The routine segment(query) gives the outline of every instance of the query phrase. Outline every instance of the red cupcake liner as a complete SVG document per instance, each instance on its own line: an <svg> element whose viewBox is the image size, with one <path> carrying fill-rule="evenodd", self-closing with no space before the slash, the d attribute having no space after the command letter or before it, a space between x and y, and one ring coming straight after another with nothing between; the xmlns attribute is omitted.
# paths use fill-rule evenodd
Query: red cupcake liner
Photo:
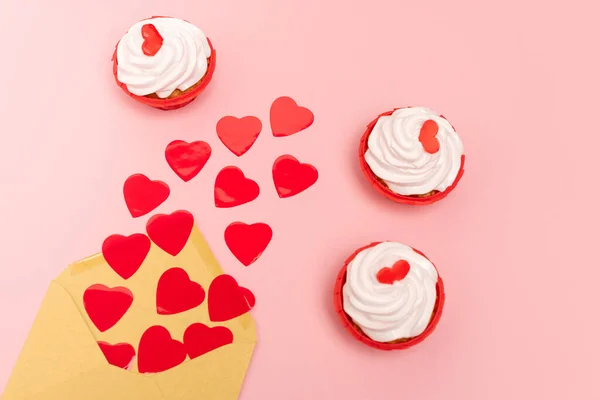
<svg viewBox="0 0 600 400"><path fill-rule="evenodd" d="M211 51L211 55L209 58L208 70L202 79L201 83L188 92L170 99L158 99L135 95L128 90L126 85L118 80L117 73L118 69L117 48L116 46L113 55L113 75L118 86L127 94L131 97L140 102L155 108L163 110L174 110L186 106L196 99L196 98L207 86L211 81L216 65L216 51L213 47L211 41L207 38ZM160 17L151 17L154 18L162 18Z"/></svg>
<svg viewBox="0 0 600 400"><path fill-rule="evenodd" d="M364 175L374 189L385 197L395 202L412 205L429 205L441 200L447 196L457 185L464 173L465 155L462 155L460 169L455 180L446 190L427 197L416 197L398 194L392 191L377 178L366 162L364 155L368 148L368 139L378 119L383 116L389 116L399 108L381 114L369 124L360 141L358 156L361 169Z"/></svg>
<svg viewBox="0 0 600 400"><path fill-rule="evenodd" d="M368 337L358 328L353 324L349 315L344 311L343 304L343 295L342 290L343 286L346 281L347 267L350 262L355 258L357 254L364 250L374 246L382 242L375 242L358 249L346 260L344 265L338 274L334 288L334 307L344 327L354 338L370 347L380 350L400 350L407 349L425 340L435 329L441 317L445 301L445 294L443 282L438 270L438 279L436 287L437 293L437 299L434 308L434 314L424 332L417 336L405 342L399 343L385 343L377 342ZM425 254L418 250L413 248L414 251L426 258Z"/></svg>

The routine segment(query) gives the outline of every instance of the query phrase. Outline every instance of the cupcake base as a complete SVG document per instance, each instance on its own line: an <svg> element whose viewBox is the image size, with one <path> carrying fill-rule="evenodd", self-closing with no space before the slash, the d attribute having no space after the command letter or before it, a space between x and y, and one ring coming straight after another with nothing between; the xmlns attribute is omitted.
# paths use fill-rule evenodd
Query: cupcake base
<svg viewBox="0 0 600 400"><path fill-rule="evenodd" d="M432 314L431 320L423 333L415 337L399 339L391 342L377 342L370 338L354 323L349 315L344 311L343 302L343 294L342 290L346 280L347 266L361 251L374 246L382 242L375 242L358 249L346 260L343 267L338 274L334 288L334 308L344 327L356 340L378 350L400 350L409 348L425 340L435 329L441 317L445 301L445 295L443 282L441 277L438 272L438 280L436 285L437 297ZM427 258L420 250L412 249L416 252L426 258Z"/></svg>
<svg viewBox="0 0 600 400"><path fill-rule="evenodd" d="M389 189L385 182L375 175L367 163L364 156L368 148L368 139L375 125L380 117L392 115L396 109L381 114L369 124L360 141L358 154L359 158L359 164L363 174L376 191L385 197L395 202L412 205L429 205L441 200L447 196L456 186L464 174L465 154L461 158L461 165L457 176L452 185L442 192L435 190L425 194L415 195L404 195L398 194Z"/></svg>

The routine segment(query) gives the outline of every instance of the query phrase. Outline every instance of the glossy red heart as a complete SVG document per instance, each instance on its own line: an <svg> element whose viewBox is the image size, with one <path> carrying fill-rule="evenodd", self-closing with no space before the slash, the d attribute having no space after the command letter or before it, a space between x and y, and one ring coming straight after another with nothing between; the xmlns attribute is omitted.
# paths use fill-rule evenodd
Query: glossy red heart
<svg viewBox="0 0 600 400"><path fill-rule="evenodd" d="M175 256L184 248L191 233L194 223L193 215L187 211L180 210L168 215L162 214L158 214L152 217L147 223L146 229L149 237L159 248L171 255Z"/></svg>
<svg viewBox="0 0 600 400"><path fill-rule="evenodd" d="M146 24L142 26L141 32L144 39L142 46L142 50L145 55L149 56L153 56L159 51L162 46L163 42L163 38L153 24Z"/></svg>
<svg viewBox="0 0 600 400"><path fill-rule="evenodd" d="M234 222L227 227L224 234L225 242L232 253L243 265L248 266L258 259L271 241L272 237L272 230L269 225L262 223L257 223L250 225L240 222Z"/></svg>
<svg viewBox="0 0 600 400"><path fill-rule="evenodd" d="M197 141L190 143L180 140L175 140L168 144L165 151L165 157L168 164L178 177L187 182L194 178L202 169L210 158L212 150L209 144L203 141Z"/></svg>
<svg viewBox="0 0 600 400"><path fill-rule="evenodd" d="M141 337L138 349L138 371L141 373L156 373L165 371L179 365L184 362L187 356L184 344L176 340L172 339L169 331L165 327L156 325L147 329Z"/></svg>
<svg viewBox="0 0 600 400"><path fill-rule="evenodd" d="M205 291L199 283L191 281L186 271L180 268L171 268L163 273L158 282L156 299L157 313L161 315L171 315L183 312L194 308L200 305L205 299Z"/></svg>
<svg viewBox="0 0 600 400"><path fill-rule="evenodd" d="M84 307L90 319L100 332L104 332L111 328L120 320L130 307L133 301L133 295L130 290L124 287L120 287L110 288L101 284L95 284L86 289L83 296Z"/></svg>
<svg viewBox="0 0 600 400"><path fill-rule="evenodd" d="M406 277L410 270L410 266L408 262L404 260L399 260L391 267L385 267L378 271L376 277L379 282L385 284L392 284L396 281L400 281Z"/></svg>
<svg viewBox="0 0 600 400"><path fill-rule="evenodd" d="M438 124L433 120L426 120L423 124L421 128L419 136L419 140L427 153L434 154L439 151L440 144L436 136L438 132L439 128Z"/></svg>
<svg viewBox="0 0 600 400"><path fill-rule="evenodd" d="M262 129L262 122L256 117L252 116L248 116L241 118L237 118L233 116L225 116L218 121L216 128L218 136L226 147L237 156L241 156L249 150L256 140Z"/></svg>
<svg viewBox="0 0 600 400"><path fill-rule="evenodd" d="M227 321L249 312L255 306L255 298L252 292L246 288L240 287L234 278L228 275L218 275L211 283L208 293L208 308L210 320L214 322L218 322Z"/></svg>
<svg viewBox="0 0 600 400"><path fill-rule="evenodd" d="M296 158L290 155L282 155L274 162L272 171L274 184L277 192L280 198L285 198L293 196L305 190L314 184L318 178L318 172L316 168L309 164L300 163Z"/></svg>
<svg viewBox="0 0 600 400"><path fill-rule="evenodd" d="M161 181L153 181L142 174L133 174L125 181L123 189L124 197L126 204L133 218L145 215L155 209L167 199L171 193L168 185Z"/></svg>
<svg viewBox="0 0 600 400"><path fill-rule="evenodd" d="M133 360L135 356L135 349L130 344L126 343L120 343L112 345L106 342L99 341L98 344L109 364L125 369L129 369Z"/></svg>
<svg viewBox="0 0 600 400"><path fill-rule="evenodd" d="M270 111L270 120L272 132L275 137L282 137L291 135L301 131L309 127L314 122L314 114L307 108L298 106L296 102L291 97L280 97L273 102Z"/></svg>
<svg viewBox="0 0 600 400"><path fill-rule="evenodd" d="M244 173L237 167L230 166L222 169L217 176L215 181L214 198L216 207L221 208L228 208L233 207L250 202L258 197L260 190L258 184L254 181L245 177Z"/></svg>
<svg viewBox="0 0 600 400"><path fill-rule="evenodd" d="M229 329L223 326L218 326L211 328L201 323L196 323L189 326L184 333L184 342L187 352L191 359L197 358L202 355L233 342L233 334Z"/></svg>
<svg viewBox="0 0 600 400"><path fill-rule="evenodd" d="M102 253L106 261L115 272L124 279L128 279L135 274L145 259L150 249L151 244L149 238L145 235L137 233L129 236L125 236L117 234L112 235L106 238L102 246Z"/></svg>

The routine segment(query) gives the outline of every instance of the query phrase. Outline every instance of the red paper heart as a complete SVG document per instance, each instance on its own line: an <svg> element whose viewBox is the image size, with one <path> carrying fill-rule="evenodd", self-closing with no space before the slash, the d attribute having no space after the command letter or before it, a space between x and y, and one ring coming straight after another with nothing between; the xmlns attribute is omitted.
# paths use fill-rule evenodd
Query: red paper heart
<svg viewBox="0 0 600 400"><path fill-rule="evenodd" d="M272 171L274 183L278 194L280 198L285 198L293 196L305 190L314 184L318 178L318 172L316 168L309 164L302 164L294 157L290 155L282 155L274 162Z"/></svg>
<svg viewBox="0 0 600 400"><path fill-rule="evenodd" d="M280 97L273 102L270 111L270 119L272 132L275 137L282 137L291 135L301 131L309 127L314 122L314 114L307 108L298 106L296 102L289 97Z"/></svg>
<svg viewBox="0 0 600 400"><path fill-rule="evenodd" d="M187 211L180 210L168 215L162 214L158 214L152 217L147 223L146 229L149 237L159 248L171 255L175 256L184 248L191 233L194 223L193 215Z"/></svg>
<svg viewBox="0 0 600 400"><path fill-rule="evenodd" d="M210 320L214 322L220 322L230 320L246 313L254 307L255 303L255 298L253 294L250 290L239 286L234 278L228 275L218 275L212 282L209 288L208 295L208 308Z"/></svg>
<svg viewBox="0 0 600 400"><path fill-rule="evenodd" d="M143 174L135 174L128 177L124 184L123 191L126 204L133 218L145 215L155 209L167 199L171 193L168 185L161 181L152 181Z"/></svg>
<svg viewBox="0 0 600 400"><path fill-rule="evenodd" d="M151 244L149 238L145 235L137 233L129 236L125 236L117 234L112 235L105 239L102 246L102 253L106 261L116 273L124 279L128 279L135 274L145 259L150 249Z"/></svg>
<svg viewBox="0 0 600 400"><path fill-rule="evenodd" d="M260 190L258 184L254 181L245 177L244 173L238 168L233 166L229 166L222 169L217 176L215 181L214 198L216 207L221 208L229 208L250 202L258 197Z"/></svg>
<svg viewBox="0 0 600 400"><path fill-rule="evenodd" d="M205 299L205 291L199 283L191 281L186 271L180 268L171 268L163 273L158 282L157 293L156 297L157 313L161 315L170 315L180 313L194 308L200 305Z"/></svg>
<svg viewBox="0 0 600 400"><path fill-rule="evenodd" d="M229 329L223 326L218 326L211 328L201 323L196 323L189 326L184 333L184 342L187 352L191 359L194 359L202 355L233 342L233 334Z"/></svg>
<svg viewBox="0 0 600 400"><path fill-rule="evenodd" d="M399 260L391 267L385 267L378 271L376 277L379 282L385 284L392 284L396 281L400 281L406 277L410 270L410 266L408 262L404 260Z"/></svg>
<svg viewBox="0 0 600 400"><path fill-rule="evenodd" d="M203 141L197 141L190 143L180 140L175 140L168 144L165 151L165 157L168 164L178 177L187 182L194 178L202 169L210 158L212 149L209 144Z"/></svg>
<svg viewBox="0 0 600 400"><path fill-rule="evenodd" d="M138 351L138 371L141 373L156 373L168 370L184 362L187 356L184 344L171 338L169 331L164 326L152 326L145 331L140 340Z"/></svg>
<svg viewBox="0 0 600 400"><path fill-rule="evenodd" d="M440 144L436 136L438 132L439 128L437 123L433 120L426 120L423 124L421 128L419 136L419 140L427 153L434 154L440 149Z"/></svg>
<svg viewBox="0 0 600 400"><path fill-rule="evenodd" d="M101 284L95 284L86 289L83 296L84 307L90 319L100 332L104 332L113 327L123 316L127 312L133 301L133 295L130 290L124 287L120 287L110 288Z"/></svg>
<svg viewBox="0 0 600 400"><path fill-rule="evenodd" d="M240 222L234 222L227 227L224 234L225 241L228 247L233 254L243 265L248 266L258 259L271 241L272 237L272 230L269 225L262 223L257 223L250 225Z"/></svg>
<svg viewBox="0 0 600 400"><path fill-rule="evenodd" d="M99 341L98 344L105 357L110 364L124 369L129 369L130 365L132 361L135 356L135 349L130 344L126 343L120 343L113 345L106 342Z"/></svg>
<svg viewBox="0 0 600 400"><path fill-rule="evenodd" d="M262 130L262 123L257 117L251 116L247 116L240 119L233 116L225 116L218 121L216 128L218 137L228 149L236 155L240 156L247 152L254 143Z"/></svg>
<svg viewBox="0 0 600 400"><path fill-rule="evenodd" d="M162 46L163 42L163 38L153 24L146 24L142 26L141 32L144 39L142 46L142 50L145 55L149 56L153 56L159 51Z"/></svg>

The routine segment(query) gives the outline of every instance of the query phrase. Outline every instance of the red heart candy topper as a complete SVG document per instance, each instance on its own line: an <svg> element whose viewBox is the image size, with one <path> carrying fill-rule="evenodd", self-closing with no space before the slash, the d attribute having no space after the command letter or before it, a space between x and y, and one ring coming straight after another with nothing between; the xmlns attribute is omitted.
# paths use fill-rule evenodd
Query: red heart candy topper
<svg viewBox="0 0 600 400"><path fill-rule="evenodd" d="M144 40L142 46L142 50L144 54L148 56L152 56L156 55L161 48L164 40L156 28L153 24L146 24L142 26L141 33Z"/></svg>

